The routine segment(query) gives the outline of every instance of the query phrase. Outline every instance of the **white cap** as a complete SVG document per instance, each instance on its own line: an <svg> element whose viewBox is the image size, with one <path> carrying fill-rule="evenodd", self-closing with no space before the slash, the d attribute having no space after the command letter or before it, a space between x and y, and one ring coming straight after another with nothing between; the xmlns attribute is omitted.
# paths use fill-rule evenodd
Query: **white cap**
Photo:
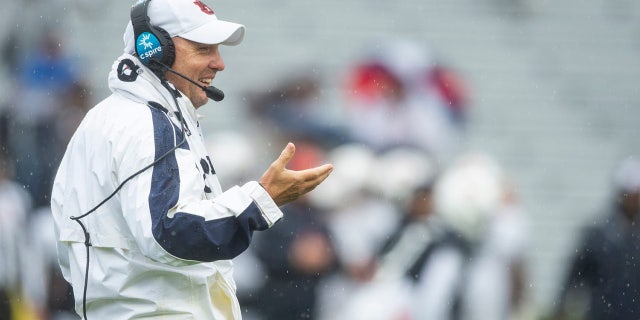
<svg viewBox="0 0 640 320"><path fill-rule="evenodd" d="M614 185L618 188L623 191L630 192L635 192L640 191L640 160L632 156L625 159L619 164L617 169L614 175Z"/></svg>
<svg viewBox="0 0 640 320"><path fill-rule="evenodd" d="M504 193L504 178L502 169L494 159L484 153L471 153L462 156L451 164L437 182L434 190L436 211L452 228L471 241L477 241L481 239L491 218L501 206Z"/></svg>
<svg viewBox="0 0 640 320"><path fill-rule="evenodd" d="M409 200L415 190L422 185L428 184L432 182L438 172L438 166L434 159L427 153L422 150L410 147L398 147L387 151L379 156L377 160L376 167L385 169L385 175L382 180L380 176L370 175L372 188L384 196L388 199L404 204Z"/></svg>
<svg viewBox="0 0 640 320"><path fill-rule="evenodd" d="M157 27L164 29L172 37L178 36L185 39L200 43L209 44L238 45L241 42L244 36L245 29L244 25L226 21L218 20L213 10L202 1L172 0L153 0L149 2L148 13L151 25ZM135 44L133 28L130 20L124 34L125 52L131 54L135 52Z"/></svg>
<svg viewBox="0 0 640 320"><path fill-rule="evenodd" d="M324 209L335 209L342 205L349 204L350 200L357 199L359 194L363 192L366 187L372 171L374 172L375 156L371 149L361 144L344 144L333 149L328 155L328 160L334 165L334 169L331 175L310 194L310 200L316 205Z"/></svg>

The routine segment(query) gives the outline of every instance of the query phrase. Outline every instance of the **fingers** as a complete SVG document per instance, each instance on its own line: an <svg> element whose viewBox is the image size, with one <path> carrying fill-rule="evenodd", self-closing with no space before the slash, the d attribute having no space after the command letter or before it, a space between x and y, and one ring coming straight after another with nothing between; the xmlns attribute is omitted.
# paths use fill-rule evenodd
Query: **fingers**
<svg viewBox="0 0 640 320"><path fill-rule="evenodd" d="M326 164L321 166L300 171L296 172L300 175L302 181L306 182L308 187L312 189L321 183L329 176L333 169L333 165L329 164Z"/></svg>
<svg viewBox="0 0 640 320"><path fill-rule="evenodd" d="M333 169L333 165L329 164L325 164L325 165L310 169L308 170L312 170L315 175L316 175L316 180L320 179L319 183L320 182L321 182L329 176Z"/></svg>
<svg viewBox="0 0 640 320"><path fill-rule="evenodd" d="M313 185L311 189L312 190L325 180L330 174L333 170L333 166L329 164L328 164L318 167L319 170L318 175L314 181L313 180Z"/></svg>
<svg viewBox="0 0 640 320"><path fill-rule="evenodd" d="M276 161L274 161L273 165L279 169L284 169L289 162L292 158L295 153L295 146L293 143L289 142L282 151L280 155Z"/></svg>

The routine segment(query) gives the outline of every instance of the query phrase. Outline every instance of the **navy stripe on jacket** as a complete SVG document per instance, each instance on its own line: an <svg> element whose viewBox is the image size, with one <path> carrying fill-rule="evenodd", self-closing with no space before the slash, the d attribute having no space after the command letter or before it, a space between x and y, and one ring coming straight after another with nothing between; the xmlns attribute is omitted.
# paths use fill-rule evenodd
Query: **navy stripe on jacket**
<svg viewBox="0 0 640 320"><path fill-rule="evenodd" d="M177 204L180 190L180 179L178 165L174 151L154 166L152 174L151 190L148 198L152 224L152 232L157 242L169 253L181 259L200 261L212 261L234 258L248 248L254 230L263 230L269 227L256 203L252 202L238 217L233 216L219 219L206 221L203 217L185 212L178 212L171 218L167 216L167 212ZM155 159L159 158L174 147L174 136L178 142L182 139L182 131L171 123L164 113L158 109L150 108L154 127Z"/></svg>

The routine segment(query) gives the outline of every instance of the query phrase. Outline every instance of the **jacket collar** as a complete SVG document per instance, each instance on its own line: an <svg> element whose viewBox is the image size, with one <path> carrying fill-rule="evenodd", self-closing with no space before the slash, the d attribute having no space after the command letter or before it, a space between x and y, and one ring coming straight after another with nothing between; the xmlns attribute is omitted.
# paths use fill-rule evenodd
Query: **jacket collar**
<svg viewBox="0 0 640 320"><path fill-rule="evenodd" d="M108 80L108 84L111 91L133 101L146 104L150 102L154 102L163 106L168 110L173 112L177 111L173 97L169 89L173 90L182 111L188 114L194 124L197 119L196 111L190 100L170 83L166 82L169 88L165 87L158 76L150 69L142 64L135 56L125 53L114 61Z"/></svg>

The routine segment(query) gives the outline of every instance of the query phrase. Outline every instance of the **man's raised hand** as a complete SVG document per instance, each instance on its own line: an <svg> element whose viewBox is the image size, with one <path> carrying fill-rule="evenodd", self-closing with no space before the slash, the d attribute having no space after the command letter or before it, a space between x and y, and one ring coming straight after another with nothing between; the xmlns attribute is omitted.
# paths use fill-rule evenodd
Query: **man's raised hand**
<svg viewBox="0 0 640 320"><path fill-rule="evenodd" d="M260 179L260 183L269 194L278 206L284 205L295 200L301 196L312 190L328 177L333 169L333 165L329 164L325 164L317 167L296 171L287 169L286 166L292 158L295 153L295 145L289 142L280 155L270 166L265 172Z"/></svg>

